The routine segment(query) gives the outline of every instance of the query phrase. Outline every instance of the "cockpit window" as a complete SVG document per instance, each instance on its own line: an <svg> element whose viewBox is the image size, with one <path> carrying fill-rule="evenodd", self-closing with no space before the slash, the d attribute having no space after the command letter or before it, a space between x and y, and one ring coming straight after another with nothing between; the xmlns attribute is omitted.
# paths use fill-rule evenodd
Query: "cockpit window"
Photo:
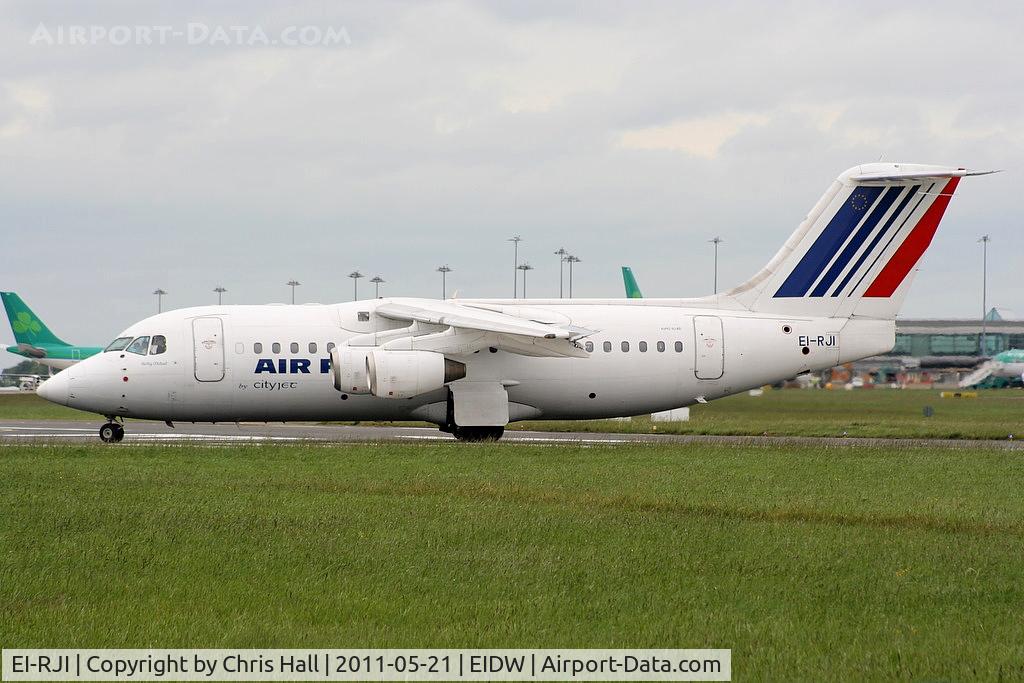
<svg viewBox="0 0 1024 683"><path fill-rule="evenodd" d="M116 339L107 346L104 351L107 352L124 350L132 340L132 337L121 337Z"/></svg>
<svg viewBox="0 0 1024 683"><path fill-rule="evenodd" d="M166 339L164 335L154 335L152 338L149 354L152 355L158 355L164 353L166 350Z"/></svg>
<svg viewBox="0 0 1024 683"><path fill-rule="evenodd" d="M146 355L149 347L150 340L150 336L142 336L135 339L126 349L128 352L140 355Z"/></svg>

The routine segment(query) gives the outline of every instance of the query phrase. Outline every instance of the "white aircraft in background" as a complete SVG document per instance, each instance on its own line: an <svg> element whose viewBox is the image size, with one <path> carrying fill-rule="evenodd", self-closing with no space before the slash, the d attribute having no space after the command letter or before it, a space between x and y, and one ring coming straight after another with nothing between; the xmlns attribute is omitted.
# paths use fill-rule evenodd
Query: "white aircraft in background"
<svg viewBox="0 0 1024 683"><path fill-rule="evenodd" d="M123 439L122 417L182 421L419 420L432 422L463 440L497 439L511 420L607 418L670 410L887 352L895 345L895 317L910 286L914 267L928 246L961 176L981 175L961 168L909 164L873 163L851 168L835 181L773 259L750 280L723 294L693 299L621 299L447 300L388 298L328 305L208 306L165 312L131 326L102 352L75 365L43 383L37 392L45 399L108 417L99 434L107 442Z"/></svg>
<svg viewBox="0 0 1024 683"><path fill-rule="evenodd" d="M9 373L0 373L0 380L8 379L17 380L17 384L13 386L4 386L0 387L0 392L6 393L23 392L35 392L44 380L44 376L33 374Z"/></svg>

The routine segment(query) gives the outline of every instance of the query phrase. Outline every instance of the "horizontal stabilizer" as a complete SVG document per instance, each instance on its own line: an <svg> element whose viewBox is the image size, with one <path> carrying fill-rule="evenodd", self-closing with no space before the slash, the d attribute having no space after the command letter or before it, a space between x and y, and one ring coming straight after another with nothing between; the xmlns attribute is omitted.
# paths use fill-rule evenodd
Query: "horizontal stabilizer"
<svg viewBox="0 0 1024 683"><path fill-rule="evenodd" d="M19 352L29 357L38 358L43 358L47 356L46 350L26 343L19 343L15 346Z"/></svg>
<svg viewBox="0 0 1024 683"><path fill-rule="evenodd" d="M848 178L853 182L866 183L884 182L894 183L912 180L919 180L976 176L988 175L1002 172L1001 170L973 171L968 169L948 167L937 167L926 171L913 170L903 172L867 173L852 175Z"/></svg>

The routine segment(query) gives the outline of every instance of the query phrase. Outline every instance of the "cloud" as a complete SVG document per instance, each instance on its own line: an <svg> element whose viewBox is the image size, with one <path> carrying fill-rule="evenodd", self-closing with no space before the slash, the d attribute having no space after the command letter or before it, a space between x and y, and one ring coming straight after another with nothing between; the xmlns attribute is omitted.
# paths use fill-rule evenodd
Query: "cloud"
<svg viewBox="0 0 1024 683"><path fill-rule="evenodd" d="M769 121L767 116L760 114L729 112L723 114L674 122L670 124L626 131L621 134L620 144L624 149L641 150L671 150L706 159L713 159L717 157L722 146L745 128L764 125Z"/></svg>
<svg viewBox="0 0 1024 683"><path fill-rule="evenodd" d="M164 302L177 307L215 300L211 288L223 283L232 302L282 300L292 276L303 282L300 297L328 301L348 298L352 269L384 276L386 293L429 294L437 291L436 265L451 264L449 287L467 296L507 296L508 235L522 233L533 293L557 292L557 247L564 246L584 259L574 275L578 293L618 296L618 266L629 262L650 295L697 295L710 291L707 238L722 235L720 282L740 281L764 265L839 171L878 158L1013 169L1024 163L1024 42L1018 40L1024 5L989 6L966 13L958 2L931 2L926 13L909 6L867 5L867 20L850 22L847 5L777 6L770 13L754 3L326 3L302 0L284 5L261 0L238 5L79 2L66 6L24 1L8 3L0 27L0 247L6 255L47 253L45 259L7 259L3 287L21 290L68 338L100 342L153 309L150 293L159 285L172 293ZM976 267L962 255L984 231L1001 244L990 269L992 301L1020 310L1024 286L998 255L1020 253L1024 240L1013 228L1013 173L963 183L906 304L911 315L970 315L980 306L968 287L948 289L950 279L977 280ZM185 24L191 21L278 29L291 25L344 26L352 42L330 48L29 46L38 23Z"/></svg>

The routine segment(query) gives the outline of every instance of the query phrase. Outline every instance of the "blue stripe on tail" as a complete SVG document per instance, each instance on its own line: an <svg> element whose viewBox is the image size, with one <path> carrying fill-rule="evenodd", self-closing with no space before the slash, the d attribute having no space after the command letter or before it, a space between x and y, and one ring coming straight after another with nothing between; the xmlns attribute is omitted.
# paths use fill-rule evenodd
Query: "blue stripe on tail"
<svg viewBox="0 0 1024 683"><path fill-rule="evenodd" d="M878 224L885 213L892 205L902 190L902 187L890 188L886 189L868 217L854 235L824 276L815 287L811 294L814 298L824 296L860 247Z"/></svg>
<svg viewBox="0 0 1024 683"><path fill-rule="evenodd" d="M790 274L773 297L803 297L864 216L865 211L877 200L883 188L879 187L858 187L836 213L824 230Z"/></svg>
<svg viewBox="0 0 1024 683"><path fill-rule="evenodd" d="M888 231L893 224L904 211L909 203L920 188L920 184L911 187L908 192L887 221L858 259L854 265L840 283L838 287L833 291L831 296L836 297L844 290L846 286Z"/></svg>

